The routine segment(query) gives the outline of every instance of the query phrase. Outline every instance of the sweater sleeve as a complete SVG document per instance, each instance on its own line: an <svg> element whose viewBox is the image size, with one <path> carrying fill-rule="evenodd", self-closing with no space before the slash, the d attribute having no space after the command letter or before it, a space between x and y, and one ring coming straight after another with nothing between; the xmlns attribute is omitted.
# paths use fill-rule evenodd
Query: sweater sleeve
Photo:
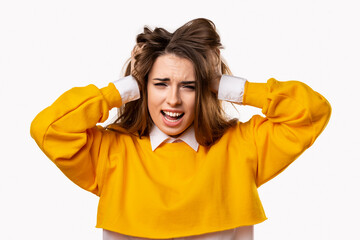
<svg viewBox="0 0 360 240"><path fill-rule="evenodd" d="M105 162L98 157L100 151L107 151L108 145L102 144L105 137L108 141L115 134L109 131L106 131L100 126L95 125L99 122L103 122L108 118L109 110L114 107L120 107L123 103L120 95L114 84L110 83L107 87L100 89L93 85L73 88L61 95L53 104L42 111L37 115L31 124L30 133L40 148L56 165L68 178L82 188L95 194L99 195L99 186Z"/></svg>
<svg viewBox="0 0 360 240"><path fill-rule="evenodd" d="M257 153L256 183L258 187L271 179L281 172L291 163L304 151L311 146L323 130L328 122L331 114L331 106L325 98L305 84L297 81L293 81L281 82L274 79L270 79L265 83L256 83L246 82L243 103L245 105L249 105L261 108L265 118L257 115L252 118L249 123L251 131L251 135L255 145Z"/></svg>

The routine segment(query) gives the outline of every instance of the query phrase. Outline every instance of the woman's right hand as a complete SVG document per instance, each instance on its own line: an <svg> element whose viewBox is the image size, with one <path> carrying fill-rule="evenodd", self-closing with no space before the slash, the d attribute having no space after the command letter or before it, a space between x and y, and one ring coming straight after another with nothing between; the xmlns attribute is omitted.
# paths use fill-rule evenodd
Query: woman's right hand
<svg viewBox="0 0 360 240"><path fill-rule="evenodd" d="M140 46L138 45L140 44L136 44L132 51L131 56L131 75L133 75L133 72L135 68L135 63L136 61L135 56L141 53L142 49L145 45L146 44L144 44Z"/></svg>

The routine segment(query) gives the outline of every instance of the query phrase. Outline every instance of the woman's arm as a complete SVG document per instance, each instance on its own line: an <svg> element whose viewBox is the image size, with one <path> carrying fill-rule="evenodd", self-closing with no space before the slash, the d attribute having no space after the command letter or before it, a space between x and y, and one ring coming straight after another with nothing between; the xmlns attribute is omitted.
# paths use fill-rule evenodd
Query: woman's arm
<svg viewBox="0 0 360 240"><path fill-rule="evenodd" d="M248 123L255 146L256 145L258 160L256 178L257 186L261 185L274 177L282 171L304 151L311 146L323 130L328 122L331 114L331 106L325 98L305 84L297 81L293 81L281 82L274 79L270 79L265 83L256 83L246 82L242 104L254 106L262 109L262 113L267 117L255 116Z"/></svg>
<svg viewBox="0 0 360 240"><path fill-rule="evenodd" d="M305 84L297 81L293 81L281 82L274 79L270 79L265 83L257 83L249 82L242 78L225 75L223 75L218 85L218 95L219 99L239 104L248 105L261 108L265 118L258 115L253 116L250 121L240 124L239 137L246 135L248 139L252 139L257 155L256 182L258 187L273 178L282 171L290 164L304 151L312 145L325 127L330 118L331 108L327 100L321 95L313 90Z"/></svg>
<svg viewBox="0 0 360 240"><path fill-rule="evenodd" d="M124 90L122 94L127 98L122 98L119 92L122 82L132 80L127 77L100 89L93 85L73 88L63 94L50 106L42 111L36 116L31 125L31 135L35 140L41 149L60 169L68 178L81 187L95 194L99 194L99 186L105 162L98 159L101 151L107 151L108 144L114 136L114 133L106 130L96 124L104 121L108 118L109 110L115 107L120 107L126 101L133 100L138 97L133 94L134 90Z"/></svg>

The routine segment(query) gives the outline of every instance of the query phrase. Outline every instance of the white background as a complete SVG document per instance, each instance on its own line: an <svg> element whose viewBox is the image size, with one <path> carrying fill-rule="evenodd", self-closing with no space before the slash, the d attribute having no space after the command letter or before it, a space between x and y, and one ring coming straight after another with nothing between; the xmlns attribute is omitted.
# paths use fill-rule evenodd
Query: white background
<svg viewBox="0 0 360 240"><path fill-rule="evenodd" d="M122 67L129 56L137 35L144 25L164 27L172 31L193 18L206 17L215 22L225 47L222 53L235 75L244 77L254 82L264 82L271 77L281 80L299 80L305 82L328 99L334 109L328 126L312 147L276 178L258 189L269 220L255 226L255 239L293 239L360 239L359 228L359 155L356 150L360 149L358 99L360 61L359 8L355 1L308 0L294 1L287 0L229 1L194 0L170 1L118 1L68 0L59 1L39 0L13 0L0 2L0 99L1 109L0 222L0 239L102 239L102 230L95 228L98 198L71 183L40 150L29 134L30 123L37 113L49 105L63 92L74 86L82 86L92 83L101 87L118 78ZM239 107L240 119L245 120L255 111L248 107Z"/></svg>

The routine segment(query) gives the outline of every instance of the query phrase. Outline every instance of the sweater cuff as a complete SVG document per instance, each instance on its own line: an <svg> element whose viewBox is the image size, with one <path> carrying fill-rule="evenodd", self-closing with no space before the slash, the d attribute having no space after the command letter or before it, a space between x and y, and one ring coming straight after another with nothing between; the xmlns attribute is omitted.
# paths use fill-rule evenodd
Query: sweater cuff
<svg viewBox="0 0 360 240"><path fill-rule="evenodd" d="M113 109L111 108L116 107L118 108L122 106L122 100L120 95L114 84L111 81L108 85L108 86L101 88L100 91L108 105L109 109Z"/></svg>
<svg viewBox="0 0 360 240"><path fill-rule="evenodd" d="M243 102L244 105L248 105L260 108L263 108L266 102L268 92L268 88L267 83L261 83L247 82L245 85L245 89L244 93Z"/></svg>
<svg viewBox="0 0 360 240"><path fill-rule="evenodd" d="M122 104L126 104L128 102L136 100L140 98L140 93L138 85L134 77L130 75L125 77L124 77L117 80L113 82L116 88L119 92L122 100Z"/></svg>
<svg viewBox="0 0 360 240"><path fill-rule="evenodd" d="M236 77L228 75L222 75L219 86L218 95L218 99L228 101L230 102L241 103L243 102L243 99L245 84L248 81L245 79L240 77Z"/></svg>

